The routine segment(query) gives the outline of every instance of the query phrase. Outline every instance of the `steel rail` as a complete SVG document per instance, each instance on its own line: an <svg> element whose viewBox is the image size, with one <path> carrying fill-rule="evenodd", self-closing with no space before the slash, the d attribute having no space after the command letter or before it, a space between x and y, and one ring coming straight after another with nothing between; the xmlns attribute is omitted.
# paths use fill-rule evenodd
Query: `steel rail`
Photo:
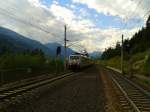
<svg viewBox="0 0 150 112"><path fill-rule="evenodd" d="M113 81L117 86L119 89L123 94L130 104L134 110L136 112L141 112L133 101L129 98L127 93L125 91L116 80L112 77L111 77Z"/></svg>
<svg viewBox="0 0 150 112"><path fill-rule="evenodd" d="M64 74L64 75L53 78L48 79L40 81L41 82L36 82L31 84L16 88L15 88L11 90L6 91L6 89L4 93L0 93L0 100L2 101L6 99L13 97L11 96L16 96L23 93L28 91L42 86L45 85L49 84L56 81L64 78L73 75L71 74L76 74L72 72L70 73Z"/></svg>
<svg viewBox="0 0 150 112"><path fill-rule="evenodd" d="M108 73L110 77L115 84L118 89L120 90L121 96L121 97L123 96L125 98L124 101L128 102L129 105L125 106L126 107L128 107L128 110L132 108L136 112L149 112L150 110L150 94L149 92L145 90L141 87L127 78L128 77L123 76L117 72L113 70L108 69L106 69L110 72ZM120 100L122 100L121 98ZM122 107L124 108L124 106ZM123 103L122 104L123 106Z"/></svg>

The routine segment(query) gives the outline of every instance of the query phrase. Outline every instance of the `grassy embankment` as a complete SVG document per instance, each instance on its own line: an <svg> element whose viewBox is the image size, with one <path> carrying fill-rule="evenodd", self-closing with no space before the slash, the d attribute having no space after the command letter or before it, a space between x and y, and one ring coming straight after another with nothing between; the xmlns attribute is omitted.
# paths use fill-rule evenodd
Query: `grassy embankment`
<svg viewBox="0 0 150 112"><path fill-rule="evenodd" d="M15 81L20 80L27 78L34 77L45 74L51 74L58 73L54 75L56 75L61 72L64 72L63 63L62 61L57 61L53 59L49 58L45 58L43 55L36 53L38 54L18 54L6 53L0 56L0 83L6 83Z"/></svg>
<svg viewBox="0 0 150 112"><path fill-rule="evenodd" d="M123 63L124 69L124 74L128 75L131 74L135 76L139 79L141 80L141 82L148 84L150 84L150 79L149 81L150 77L150 49L147 50L147 51L139 53L133 55L129 58L128 59L124 59L124 65ZM103 61L99 61L102 62L100 63L106 66L114 67L115 68L120 69L120 64L121 60L119 56L117 57L115 57L108 60Z"/></svg>

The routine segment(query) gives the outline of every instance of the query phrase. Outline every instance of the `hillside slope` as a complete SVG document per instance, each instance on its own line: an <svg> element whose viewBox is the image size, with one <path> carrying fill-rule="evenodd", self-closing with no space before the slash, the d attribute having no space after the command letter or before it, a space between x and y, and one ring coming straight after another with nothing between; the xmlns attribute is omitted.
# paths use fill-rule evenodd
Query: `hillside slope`
<svg viewBox="0 0 150 112"><path fill-rule="evenodd" d="M1 51L5 48L6 48L13 52L22 52L26 50L33 50L37 48L42 50L45 54L45 55L49 56L53 54L51 50L39 42L35 40L30 39L19 34L11 30L1 27L0 28L0 51Z"/></svg>
<svg viewBox="0 0 150 112"><path fill-rule="evenodd" d="M62 44L56 43L48 43L44 45L46 46L52 50L54 58L55 56L56 58L56 50L59 45L61 48L61 59L64 59L64 46L60 45ZM72 54L74 54L75 51L71 50L73 49L67 48L67 57Z"/></svg>
<svg viewBox="0 0 150 112"><path fill-rule="evenodd" d="M131 72L132 72L132 74L144 75L150 77L150 49L149 49L144 52L137 53L131 56L127 59L124 59L124 72L128 74ZM109 66L119 69L121 68L121 57L117 56L118 57L114 57L108 60L102 61L100 62L103 64L107 66Z"/></svg>

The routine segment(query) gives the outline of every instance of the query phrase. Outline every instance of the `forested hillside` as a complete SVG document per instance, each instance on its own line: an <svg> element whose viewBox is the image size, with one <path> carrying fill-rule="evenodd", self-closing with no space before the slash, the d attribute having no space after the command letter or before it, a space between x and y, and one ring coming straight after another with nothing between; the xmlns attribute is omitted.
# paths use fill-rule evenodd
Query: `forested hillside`
<svg viewBox="0 0 150 112"><path fill-rule="evenodd" d="M52 46L49 46L49 48L45 45L40 43L40 42L30 39L27 37L25 37L11 30L1 27L0 28L0 75L0 80L4 80L3 81L3 83L5 83L31 77L36 76L43 74L53 73L57 71L58 72L63 72L64 69L63 68L64 66L62 61L60 60L55 60L56 50L57 49Z"/></svg>
<svg viewBox="0 0 150 112"><path fill-rule="evenodd" d="M123 67L124 73L131 74L139 74L147 76L150 76L150 41L150 15L146 23L146 27L141 28L138 32L134 34L132 38L129 40L124 40L123 45L124 56L123 61ZM101 62L106 65L109 66L114 67L120 69L121 69L121 47L122 47L118 41L115 48L109 48L103 52L101 59L102 59Z"/></svg>
<svg viewBox="0 0 150 112"><path fill-rule="evenodd" d="M26 37L18 33L6 28L2 27L0 27L0 52L2 55L4 50L5 52L5 49L10 49L8 50L14 53L22 53L27 50L33 51L33 50L37 49L41 49L45 55L46 56L52 56L52 52L51 49L47 48L46 46L39 42L35 40L30 39L29 37Z"/></svg>
<svg viewBox="0 0 150 112"><path fill-rule="evenodd" d="M150 48L150 16L149 16L147 21L146 23L146 27L144 27L135 34L133 36L130 40L125 40L123 45L125 54L135 54L141 52L143 52ZM102 60L103 59L105 60L110 59L116 56L120 56L121 47L119 43L117 43L115 48L109 48L103 52L102 56Z"/></svg>

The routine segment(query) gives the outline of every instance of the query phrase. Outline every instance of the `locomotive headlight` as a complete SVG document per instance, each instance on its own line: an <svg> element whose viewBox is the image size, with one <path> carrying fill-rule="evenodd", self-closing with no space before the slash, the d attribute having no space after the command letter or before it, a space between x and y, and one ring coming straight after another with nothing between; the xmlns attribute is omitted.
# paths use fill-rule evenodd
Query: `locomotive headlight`
<svg viewBox="0 0 150 112"><path fill-rule="evenodd" d="M73 60L73 63L76 63L76 60Z"/></svg>
<svg viewBox="0 0 150 112"><path fill-rule="evenodd" d="M78 59L77 64L78 65L80 65L80 61Z"/></svg>

